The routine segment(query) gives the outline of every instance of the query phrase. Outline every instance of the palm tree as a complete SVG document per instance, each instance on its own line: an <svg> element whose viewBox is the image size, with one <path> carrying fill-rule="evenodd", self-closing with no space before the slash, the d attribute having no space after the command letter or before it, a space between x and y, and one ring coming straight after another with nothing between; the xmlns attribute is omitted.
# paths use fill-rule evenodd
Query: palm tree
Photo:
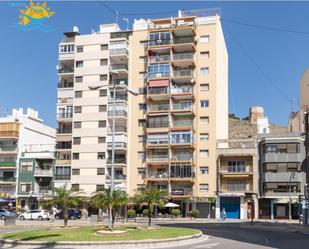
<svg viewBox="0 0 309 249"><path fill-rule="evenodd" d="M109 188L103 191L99 191L94 194L91 199L90 204L94 207L98 208L99 210L99 216L102 216L102 208L103 206L108 207L109 210L112 210L112 213L109 215L112 215L112 226L110 229L112 230L115 221L115 217L118 212L119 208L127 204L128 200L128 196L127 196L126 192L117 189L113 190L112 195L111 193L111 189Z"/></svg>
<svg viewBox="0 0 309 249"><path fill-rule="evenodd" d="M148 226L151 226L151 219L153 211L153 207L156 205L162 206L162 204L168 200L168 194L167 192L163 190L151 189L144 189L137 193L134 198L137 203L147 203L148 209Z"/></svg>
<svg viewBox="0 0 309 249"><path fill-rule="evenodd" d="M76 207L82 202L84 198L82 197L81 196L82 192L76 191L74 188L68 189L66 183L64 186L57 188L54 189L54 196L50 199L45 201L45 205L46 204L50 206L53 205L63 210L62 211L64 216L64 226L66 227L68 223L69 214L68 213L68 209L71 207Z"/></svg>

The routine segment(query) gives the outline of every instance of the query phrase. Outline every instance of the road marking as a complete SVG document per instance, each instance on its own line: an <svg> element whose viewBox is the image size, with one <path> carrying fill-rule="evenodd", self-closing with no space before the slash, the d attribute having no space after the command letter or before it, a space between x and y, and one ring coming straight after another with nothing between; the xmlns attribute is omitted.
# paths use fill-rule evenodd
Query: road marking
<svg viewBox="0 0 309 249"><path fill-rule="evenodd" d="M201 245L193 246L193 248L212 248L220 244L218 243L213 243L211 244L205 244Z"/></svg>

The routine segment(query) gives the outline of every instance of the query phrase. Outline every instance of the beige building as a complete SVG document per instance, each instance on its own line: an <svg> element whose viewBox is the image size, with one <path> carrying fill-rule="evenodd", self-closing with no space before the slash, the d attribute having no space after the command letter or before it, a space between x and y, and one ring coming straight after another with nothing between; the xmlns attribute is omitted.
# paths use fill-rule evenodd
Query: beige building
<svg viewBox="0 0 309 249"><path fill-rule="evenodd" d="M70 182L89 194L110 184L111 138L112 99L116 88L116 125L115 176L116 186L126 190L131 196L138 188L151 187L168 191L172 200L180 204L184 214L193 208L206 209L208 204L208 197L216 197L216 139L228 139L228 57L219 16L215 14L209 15L200 11L189 16L182 12L176 17L152 20L139 19L134 21L132 31L120 31L118 25L101 25L100 31L89 35L79 35L78 31L66 33L67 38L60 43L59 66L61 88L58 89L58 115L59 131L65 127L65 133L58 132L58 156L59 178L69 179L69 173L64 177L60 174L71 167L72 176ZM136 96L127 93L127 89L137 90L140 94Z"/></svg>

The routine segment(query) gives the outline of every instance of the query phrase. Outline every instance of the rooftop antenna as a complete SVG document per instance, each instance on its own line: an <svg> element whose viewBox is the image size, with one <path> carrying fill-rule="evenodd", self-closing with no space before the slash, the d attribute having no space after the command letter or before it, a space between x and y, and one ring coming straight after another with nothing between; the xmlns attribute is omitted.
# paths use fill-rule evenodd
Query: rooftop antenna
<svg viewBox="0 0 309 249"><path fill-rule="evenodd" d="M121 18L126 22L126 30L129 30L129 18L125 17Z"/></svg>
<svg viewBox="0 0 309 249"><path fill-rule="evenodd" d="M116 24L118 24L118 14L119 14L117 9L116 12Z"/></svg>

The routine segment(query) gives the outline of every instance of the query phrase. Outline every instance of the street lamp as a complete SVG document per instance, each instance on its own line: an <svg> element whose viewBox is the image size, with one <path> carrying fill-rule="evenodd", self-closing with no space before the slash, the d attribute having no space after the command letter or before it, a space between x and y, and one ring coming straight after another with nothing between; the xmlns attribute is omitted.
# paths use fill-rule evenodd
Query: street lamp
<svg viewBox="0 0 309 249"><path fill-rule="evenodd" d="M295 173L296 172L290 172L289 183L289 219L290 221L292 217L290 216L292 216L291 213L291 181L293 177L294 179Z"/></svg>
<svg viewBox="0 0 309 249"><path fill-rule="evenodd" d="M110 193L112 199L114 188L114 182L115 154L115 137L114 139L115 133L115 114L116 110L115 107L116 101L115 103L116 97L116 84L114 81L113 86L113 99L112 118L112 156L111 165L112 163L111 170L111 174L110 179L111 183L110 188ZM112 230L113 217L112 216L112 207L110 207L109 212L109 229ZM91 90L97 90L103 87L109 86L108 84L106 85L88 86L88 89ZM135 91L128 88L125 90L135 96L137 96L139 93Z"/></svg>

